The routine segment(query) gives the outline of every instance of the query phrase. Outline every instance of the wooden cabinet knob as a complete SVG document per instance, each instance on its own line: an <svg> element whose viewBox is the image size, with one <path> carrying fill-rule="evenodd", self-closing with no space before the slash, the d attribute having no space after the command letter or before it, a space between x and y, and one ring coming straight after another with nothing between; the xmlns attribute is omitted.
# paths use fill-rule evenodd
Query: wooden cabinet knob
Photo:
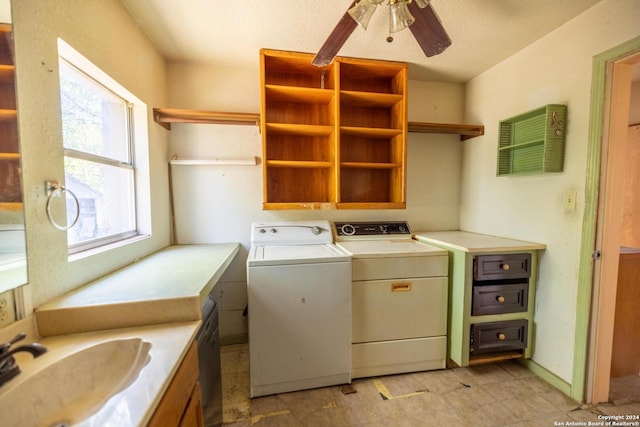
<svg viewBox="0 0 640 427"><path fill-rule="evenodd" d="M509 264L505 264L507 263L503 264L502 264L501 268L505 271L508 271L510 268Z"/></svg>
<svg viewBox="0 0 640 427"><path fill-rule="evenodd" d="M496 299L499 303L504 303L505 301L505 297L503 296L497 296Z"/></svg>
<svg viewBox="0 0 640 427"><path fill-rule="evenodd" d="M502 333L498 333L498 335L497 336L500 341L504 341L506 339L506 335Z"/></svg>

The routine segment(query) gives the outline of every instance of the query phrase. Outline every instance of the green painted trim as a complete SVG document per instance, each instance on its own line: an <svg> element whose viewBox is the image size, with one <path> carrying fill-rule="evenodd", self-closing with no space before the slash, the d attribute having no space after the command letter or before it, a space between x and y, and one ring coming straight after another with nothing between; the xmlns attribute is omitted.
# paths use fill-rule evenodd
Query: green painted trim
<svg viewBox="0 0 640 427"><path fill-rule="evenodd" d="M604 122L606 79L606 71L608 63L625 57L640 50L640 36L595 56L593 62L591 94L590 121L585 189L585 208L583 222L578 282L576 322L574 345L574 354L572 380L569 395L573 398L582 402L585 397L586 364L588 350L593 274L593 262L592 255L595 248L597 215L599 192L599 183L601 163L601 143L603 134Z"/></svg>
<svg viewBox="0 0 640 427"><path fill-rule="evenodd" d="M536 375L554 387L558 389L562 392L572 397L570 392L572 388L571 384L568 383L559 377L537 363L532 360L528 359L523 359L519 361Z"/></svg>

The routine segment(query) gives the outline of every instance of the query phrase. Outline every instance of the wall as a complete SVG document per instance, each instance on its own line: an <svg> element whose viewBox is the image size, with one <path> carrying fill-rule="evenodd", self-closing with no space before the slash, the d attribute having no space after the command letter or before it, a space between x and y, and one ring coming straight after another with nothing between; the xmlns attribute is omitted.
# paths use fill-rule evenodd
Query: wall
<svg viewBox="0 0 640 427"><path fill-rule="evenodd" d="M172 168L177 242L182 243L241 242L244 249L220 282L218 299L221 304L221 336L227 342L246 339L246 327L242 314L246 301L246 258L250 244L250 225L255 221L303 219L350 220L408 220L413 230L449 230L458 228L461 146L458 136L444 135L408 134L408 181L406 210L329 211L262 211L262 177L261 164L254 166L176 166ZM254 68L240 68L224 65L210 66L195 64L173 63L168 66L169 94L169 108L259 113L259 85L258 52ZM170 133L170 153L184 158L231 159L261 158L261 136L256 126L173 124ZM463 119L464 85L409 81L409 120L458 123Z"/></svg>
<svg viewBox="0 0 640 427"><path fill-rule="evenodd" d="M592 56L640 35L640 3L635 0L604 0L555 31L508 59L468 82L465 120L485 124L485 136L464 144L460 223L460 229L544 243L547 247L542 256L536 306L534 351L533 360L568 383L572 381L577 286L585 183L591 83ZM495 177L498 121L549 103L566 104L568 109L565 162L563 173L512 177ZM578 210L574 213L565 211L564 198L574 190L578 196Z"/></svg>
<svg viewBox="0 0 640 427"><path fill-rule="evenodd" d="M17 84L19 103L19 125L21 140L29 275L34 307L169 244L169 222L166 162L167 158L167 135L151 122L151 107L165 104L165 63L117 0L86 1L82 0L16 0L12 2L16 50ZM149 137L151 184L152 236L134 244L69 262L67 255L66 233L56 230L49 224L45 213L46 199L44 187L45 180L64 180L62 138L60 119L57 54L57 36L63 39L148 105L150 122Z"/></svg>

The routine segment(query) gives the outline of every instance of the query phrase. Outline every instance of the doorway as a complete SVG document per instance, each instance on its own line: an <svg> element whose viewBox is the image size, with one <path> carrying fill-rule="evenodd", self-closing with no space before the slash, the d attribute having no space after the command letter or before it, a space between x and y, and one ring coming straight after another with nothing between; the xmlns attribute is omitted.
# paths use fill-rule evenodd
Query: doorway
<svg viewBox="0 0 640 427"><path fill-rule="evenodd" d="M640 38L602 55L596 61L600 60L606 72L599 76L594 71L594 82L600 76L603 91L601 116L591 115L593 121L602 118L600 133L592 126L592 135L602 135L601 142L595 139L590 142L590 155L598 151L599 167L592 169L588 174L587 197L591 189L594 219L590 229L586 218L583 233L583 259L586 254L584 248L592 235L595 243L591 268L592 288L588 289L591 294L592 301L589 321L585 319L584 325L590 328L587 339L588 345L588 357L586 361L586 385L583 399L592 404L609 401L612 374L620 376L619 366L636 362L638 357L634 350L625 360L621 360L621 340L617 337L614 357L614 332L625 333L624 325L630 321L635 322L640 313L636 312L633 317L622 321L620 314L616 314L616 299L620 289L620 303L627 298L625 287L618 287L619 272L627 271L621 261L621 247L629 245L623 225L623 212L629 200L625 190L630 171L629 118L634 70L640 69ZM612 372L612 361L616 367ZM597 102L595 94L592 102Z"/></svg>

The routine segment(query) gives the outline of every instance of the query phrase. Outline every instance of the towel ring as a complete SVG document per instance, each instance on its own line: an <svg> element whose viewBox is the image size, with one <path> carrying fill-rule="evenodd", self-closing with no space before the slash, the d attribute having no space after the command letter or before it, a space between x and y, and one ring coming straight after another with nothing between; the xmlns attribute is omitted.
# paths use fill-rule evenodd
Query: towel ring
<svg viewBox="0 0 640 427"><path fill-rule="evenodd" d="M46 210L47 217L50 223L58 230L65 231L75 226L79 219L80 215L80 207L79 200L73 192L67 188L61 185L56 181L47 181L46 185L48 197L47 199ZM53 218L51 214L51 203L54 197L60 197L65 193L71 194L76 206L76 215L74 219L70 224L63 226L57 223Z"/></svg>

